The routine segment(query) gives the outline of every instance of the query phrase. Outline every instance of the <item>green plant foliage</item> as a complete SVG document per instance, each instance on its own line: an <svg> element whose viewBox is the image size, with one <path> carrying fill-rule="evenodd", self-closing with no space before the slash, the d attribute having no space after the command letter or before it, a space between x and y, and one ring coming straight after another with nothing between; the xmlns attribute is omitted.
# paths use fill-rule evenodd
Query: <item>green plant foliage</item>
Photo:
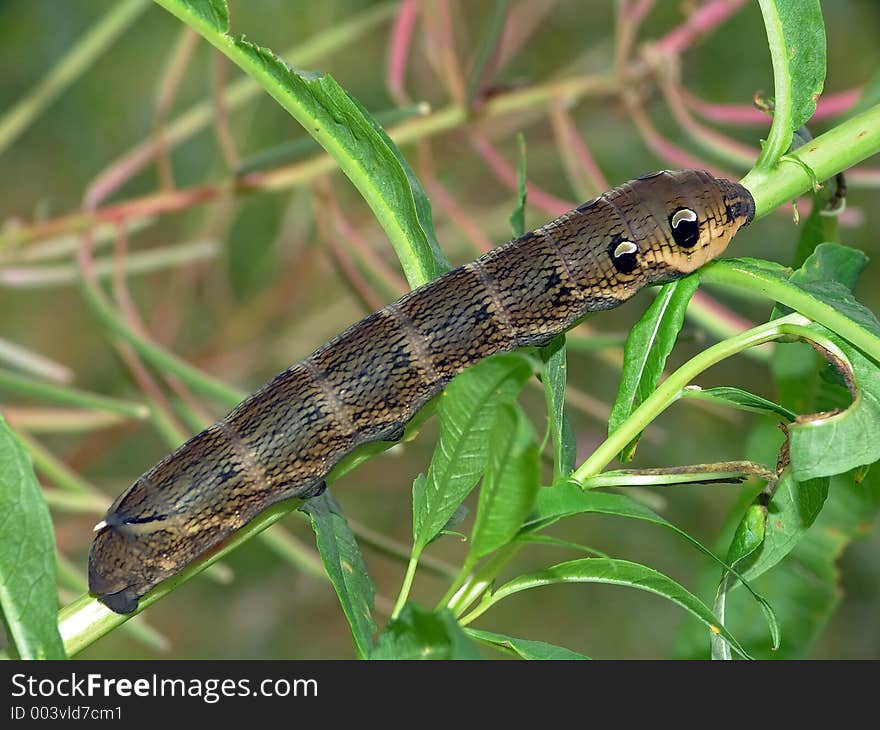
<svg viewBox="0 0 880 730"><path fill-rule="evenodd" d="M374 605L375 587L368 574L361 552L345 518L328 490L321 495L308 500L301 509L308 515L316 535L318 548L324 565L348 621L359 656L368 657L372 647L372 638L377 628L372 616Z"/></svg>
<svg viewBox="0 0 880 730"><path fill-rule="evenodd" d="M445 259L434 237L429 204L420 185L414 186L415 176L399 152L381 128L352 97L328 75L300 72L290 68L270 50L228 35L228 14L224 0L155 0L162 6L189 24L257 80L329 153L362 194L391 240L408 280L413 287L423 284L443 272Z"/></svg>
<svg viewBox="0 0 880 730"><path fill-rule="evenodd" d="M538 449L533 428L519 409L509 404L500 404L497 408L496 421L491 431L492 439L489 445L485 471L471 539L471 557L480 558L504 546L512 540L531 511L540 487L540 469Z"/></svg>
<svg viewBox="0 0 880 730"><path fill-rule="evenodd" d="M414 485L413 498L413 533L415 545L423 548L444 528L456 509L475 486L485 468L498 407L502 402L512 403L531 374L531 364L518 355L504 355L490 358L454 379L442 396L439 404L440 437L425 480Z"/></svg>
<svg viewBox="0 0 880 730"><path fill-rule="evenodd" d="M679 605L723 637L741 655L748 657L738 642L698 598L672 579L643 565L624 560L601 558L583 558L552 566L544 570L522 575L496 589L483 604L493 604L516 593L548 585L574 583L600 583L624 586L657 594ZM482 606L463 619L465 623L484 611Z"/></svg>
<svg viewBox="0 0 880 730"><path fill-rule="evenodd" d="M523 659L530 660L588 660L591 658L565 648L540 641L528 640L497 633L467 628L464 633L470 637L501 650L505 650Z"/></svg>
<svg viewBox="0 0 880 730"><path fill-rule="evenodd" d="M797 414L785 407L767 399L756 395L742 389L730 386L722 386L713 388L688 388L681 394L685 397L703 400L741 410L762 413L769 413L778 415L788 421L792 421L796 418Z"/></svg>
<svg viewBox="0 0 880 730"><path fill-rule="evenodd" d="M11 645L19 657L25 659L58 659L66 657L57 626L57 598L55 576L55 544L51 519L27 454L0 415L0 562L0 607Z"/></svg>
<svg viewBox="0 0 880 730"><path fill-rule="evenodd" d="M819 0L778 0L772 3L776 10L778 20L781 24L784 41L784 49L791 75L791 131L793 132L809 121L816 109L816 102L823 89L826 72L826 46L825 28Z"/></svg>
<svg viewBox="0 0 880 730"><path fill-rule="evenodd" d="M699 275L692 275L680 280L664 285L646 312L629 333L624 350L624 362L620 386L609 418L608 433L612 434L630 415L635 408L654 390L662 374L667 358L672 350L683 323L685 310L699 283ZM620 455L621 462L632 460L637 443L635 438Z"/></svg>
<svg viewBox="0 0 880 730"><path fill-rule="evenodd" d="M330 494L270 507L209 556L202 556L143 597L142 611L297 506L309 517L324 570L346 617L357 657L381 659L477 659L479 647L526 659L587 659L563 646L470 627L508 596L546 585L604 583L651 591L686 610L677 654L713 658L806 656L841 599L838 559L849 542L867 533L880 508L880 320L852 293L869 260L860 250L839 245L838 218L827 215L837 173L880 151L876 74L863 91L857 115L797 148L826 79L825 30L819 0L759 0L773 67L773 123L759 157L742 182L755 198L757 219L810 191L816 202L800 233L791 268L758 258L723 259L663 288L626 336L620 382L603 441L600 430L577 422L580 449L589 449L580 465L565 402L567 382L575 375L588 385L604 382L602 370L579 372L583 361L598 355L613 366L622 335L577 336L579 370L569 374L564 333L544 347L489 358L460 375L406 426L402 441L410 441L435 411L440 432L431 457L396 473L396 483L413 482L413 544L404 545L346 518ZM244 393L187 363L204 349L177 356L159 342L185 342L186 328L165 340L147 335L161 317L139 319L131 309L162 294L149 282L128 295L119 284L136 272L120 246L115 258L99 251L98 264L114 263L113 298L91 276L83 240L99 245L98 223L109 220L128 232L134 221L248 193L229 224L220 265L243 312L223 341L233 349L252 319L261 331L274 329L281 295L313 276L306 265L279 274L285 230L275 195L293 185L305 185L339 168L373 212L339 194L347 226L382 227L412 289L451 268L435 234L428 195L396 144L419 144L417 159L452 231L443 238L455 246L458 232L505 237L454 203L479 187L481 204L491 203L490 188L464 168L441 167L460 139L433 144L432 136L452 131L471 140L503 187L515 187L502 150L494 161L485 151L543 113L553 125L530 136L531 193L528 198L525 138L517 134L516 196L509 222L516 238L526 231L526 215L564 209L550 173L563 155L568 176L619 181L641 156L609 145L622 161L601 171L591 157L589 136L572 137L577 100L595 93L634 113L660 84L628 44L661 14L658 4L638 23L635 8L618 8L613 71L514 80L528 65L504 68L540 22L540 12L500 0L480 11L463 2L449 34L427 35L427 74L400 66L402 54L423 61L400 13L390 34L386 88L352 87L370 108L388 109L388 90L397 106L376 117L329 75L295 69L272 51L231 34L227 0L154 0L186 25L159 88L152 136L103 172L85 194L86 210L27 222L29 211L0 233L3 275L29 243L63 232L66 250L87 302L108 335L130 346L158 378L145 386L141 363L133 363L140 397L122 400L0 370L0 385L17 397L143 422L176 444L184 437L175 417L188 426L209 420L194 399L173 397L177 413L165 405L165 383L175 377L192 391L232 407ZM78 652L126 620L84 594L56 614L53 526L23 448L0 420L0 505L5 527L0 547L0 601L14 651L25 657L57 657ZM730 459L711 464L615 470L613 461L631 461L642 433L669 408L670 424L688 423L673 405L683 398L739 410L731 430L757 420L747 463L740 453L706 454L729 444L708 430L688 434L698 460ZM625 543L610 541L609 556L588 547L595 534L573 538L555 529L593 525L580 515L608 515L636 530L648 522L674 532L708 559L697 591L647 565L615 557ZM673 522L630 496L601 489L664 487L672 484L745 480L739 495L711 549L691 534L712 526L712 509L687 523L686 510ZM193 30L247 75L226 85L222 63L217 68L213 103L205 101L167 124L163 117L175 95L193 91L171 82L175 63L188 74L202 63L184 51ZM186 188L182 143L211 122L243 149L239 169ZM407 7L386 3L353 16L304 44L304 53L333 48L335 73L350 85L350 42ZM391 300L402 286L372 242L352 239L352 284L359 301ZM358 541L408 565L389 623L379 628L373 616L377 595ZM257 84L300 124L309 137L264 139L261 112L246 120L225 117L248 102ZM743 326L692 296L701 283L774 304L769 321ZM759 380L702 389L693 384L729 371L708 369L744 352L766 365L772 343L773 394ZM747 167L752 158L737 141L675 116L676 125L719 158ZM664 375L690 305L714 341ZM162 189L120 201L111 198L125 182L157 161ZM433 613L409 600L423 571L449 580ZM391 445L377 442L356 450L326 476L329 484ZM684 159L650 124L636 124L638 134L657 156ZM534 571L541 551L562 550L579 557ZM70 470L45 459L40 441L29 437L24 445L49 465L48 482ZM778 258L795 234L767 235L767 258ZM131 21L108 12L94 27L116 34ZM430 29L439 11L419 4L415 34ZM74 77L70 76L47 97L22 96L35 114ZM523 388L536 373L544 388L544 409ZM234 4L233 27L248 28L249 4ZM658 47L692 44L678 26ZM82 586L85 579L64 561L64 586ZM711 106L700 103L701 90L687 104L698 117ZM463 504L482 479L475 510ZM867 169L852 178L872 184L877 173ZM48 493L54 510L74 502ZM307 548L297 565L319 566ZM676 75L664 91L687 92ZM432 543L455 529L463 540ZM671 501L697 486L662 493ZM92 486L76 475L77 490L91 492ZM157 251L165 268L182 265ZM303 315L313 316L315 300L304 302ZM422 76L435 86L416 90ZM509 44L508 30L525 33ZM398 518L383 502L377 511Z"/></svg>
<svg viewBox="0 0 880 730"><path fill-rule="evenodd" d="M370 658L378 660L396 659L401 660L424 660L477 659L481 658L474 644L466 635L448 610L432 613L409 602L398 617L390 622L379 637Z"/></svg>
<svg viewBox="0 0 880 730"><path fill-rule="evenodd" d="M546 404L549 421L548 427L554 450L554 461L553 484L557 483L569 476L576 466L576 444L573 431L565 412L565 390L567 379L567 348L565 335L561 335L540 350L543 364L541 376L544 387Z"/></svg>

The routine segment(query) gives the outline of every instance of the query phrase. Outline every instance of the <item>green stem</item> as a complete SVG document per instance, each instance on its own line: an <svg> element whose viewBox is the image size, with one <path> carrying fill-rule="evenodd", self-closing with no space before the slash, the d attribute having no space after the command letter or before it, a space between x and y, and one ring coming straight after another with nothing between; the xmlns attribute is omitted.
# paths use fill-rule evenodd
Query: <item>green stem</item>
<svg viewBox="0 0 880 730"><path fill-rule="evenodd" d="M794 314L758 326L717 344L700 353L670 375L593 453L570 477L581 484L600 473L615 456L653 421L658 415L679 398L682 390L696 376L713 365L745 349L777 338L782 335L784 324L804 321L800 315Z"/></svg>
<svg viewBox="0 0 880 730"><path fill-rule="evenodd" d="M462 587L447 605L454 615L458 617L494 584L498 574L503 567L512 560L522 547L522 543L514 542L507 545L494 554Z"/></svg>
<svg viewBox="0 0 880 730"><path fill-rule="evenodd" d="M20 395L42 399L52 403L77 406L88 409L104 411L136 419L144 419L150 416L147 405L112 398L87 392L70 387L57 385L0 369L0 388Z"/></svg>
<svg viewBox="0 0 880 730"><path fill-rule="evenodd" d="M407 602L412 586L419 559L421 548L414 545L413 549L402 584L401 589L391 615L392 620L396 619Z"/></svg>
<svg viewBox="0 0 880 730"><path fill-rule="evenodd" d="M798 160L801 164L785 159L774 167L755 167L743 178L742 183L752 194L756 202L756 219L761 217L812 189L813 180L806 170L812 170L817 180L826 180L873 155L880 153L880 103L845 121L806 144L787 154L786 157Z"/></svg>
<svg viewBox="0 0 880 730"><path fill-rule="evenodd" d="M797 286L777 276L771 275L751 267L738 267L736 260L724 260L711 263L700 270L701 282L734 288L739 291L753 292L796 310L806 317L830 329L862 350L876 361L880 362L880 337L862 327L832 306L815 298Z"/></svg>
<svg viewBox="0 0 880 730"><path fill-rule="evenodd" d="M774 113L770 131L755 165L756 170L772 170L779 159L790 146L792 138L792 82L788 60L788 55L782 23L776 8L776 0L758 0L764 21L771 57L774 80Z"/></svg>

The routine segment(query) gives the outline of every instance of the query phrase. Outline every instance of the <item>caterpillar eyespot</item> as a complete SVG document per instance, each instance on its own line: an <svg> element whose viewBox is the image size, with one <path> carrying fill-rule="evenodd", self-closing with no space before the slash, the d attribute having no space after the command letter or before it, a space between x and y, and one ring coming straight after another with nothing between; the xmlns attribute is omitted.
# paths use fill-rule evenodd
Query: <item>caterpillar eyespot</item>
<svg viewBox="0 0 880 730"><path fill-rule="evenodd" d="M623 274L631 274L638 268L638 261L635 255L638 251L638 246L633 242L628 240L618 241L612 240L610 247L613 265L618 273Z"/></svg>
<svg viewBox="0 0 880 730"><path fill-rule="evenodd" d="M638 250L638 246L634 243L630 241L623 241L617 245L613 252L614 258L618 258L623 255L628 254L635 254Z"/></svg>
<svg viewBox="0 0 880 730"><path fill-rule="evenodd" d="M698 216L696 212L689 208L678 208L670 217L670 225L672 229L673 238L678 245L687 248L693 248L699 240L699 231Z"/></svg>
<svg viewBox="0 0 880 730"><path fill-rule="evenodd" d="M272 504L290 498L307 499L323 490L325 476L343 457L366 442L400 439L404 425L457 374L489 355L547 341L576 324L585 314L618 306L644 286L679 279L722 253L736 232L754 218L755 202L743 186L696 169L653 174L628 182L600 196L609 206L592 201L481 257L475 264L456 268L357 323L256 391L216 424L197 434L141 476L116 499L98 525L89 555L89 590L114 612L131 613L149 590L214 548ZM697 250L699 223L719 210L732 211Z"/></svg>

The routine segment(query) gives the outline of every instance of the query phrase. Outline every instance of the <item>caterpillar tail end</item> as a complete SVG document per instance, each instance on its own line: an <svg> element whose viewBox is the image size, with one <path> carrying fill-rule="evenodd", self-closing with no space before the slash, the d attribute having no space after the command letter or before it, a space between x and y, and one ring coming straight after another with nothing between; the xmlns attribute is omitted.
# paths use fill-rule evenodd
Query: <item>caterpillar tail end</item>
<svg viewBox="0 0 880 730"><path fill-rule="evenodd" d="M89 593L94 596L109 609L118 614L127 615L137 611L141 594L119 576L120 571L114 569L114 561L106 559L108 554L112 555L112 545L118 538L111 518L98 523L95 528L97 534L90 550L88 564L88 579Z"/></svg>

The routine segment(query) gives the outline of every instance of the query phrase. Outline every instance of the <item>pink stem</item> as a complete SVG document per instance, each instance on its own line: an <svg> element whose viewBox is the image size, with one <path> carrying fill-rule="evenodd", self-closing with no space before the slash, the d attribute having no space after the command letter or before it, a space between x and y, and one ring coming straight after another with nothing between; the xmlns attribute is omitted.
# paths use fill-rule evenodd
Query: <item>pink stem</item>
<svg viewBox="0 0 880 730"><path fill-rule="evenodd" d="M399 10L392 29L386 70L387 78L387 87L392 98L401 106L410 104L410 98L405 90L405 77L408 57L413 31L419 8L417 0L402 0Z"/></svg>
<svg viewBox="0 0 880 730"><path fill-rule="evenodd" d="M745 5L746 0L709 0L680 25L658 41L657 47L668 54L679 55L697 40L721 24Z"/></svg>
<svg viewBox="0 0 880 730"><path fill-rule="evenodd" d="M751 105L714 103L708 102L682 89L681 99L696 113L707 120L725 124L749 126L769 127L770 119L767 115ZM819 101L812 120L817 121L836 117L847 111L854 105L861 95L861 87L823 96Z"/></svg>
<svg viewBox="0 0 880 730"><path fill-rule="evenodd" d="M473 136L472 143L475 149L486 162L493 173L500 182L511 190L517 190L517 174L514 168L510 166L486 138L479 136ZM527 183L528 202L547 213L555 217L571 210L577 204L556 197L544 191L532 183Z"/></svg>

